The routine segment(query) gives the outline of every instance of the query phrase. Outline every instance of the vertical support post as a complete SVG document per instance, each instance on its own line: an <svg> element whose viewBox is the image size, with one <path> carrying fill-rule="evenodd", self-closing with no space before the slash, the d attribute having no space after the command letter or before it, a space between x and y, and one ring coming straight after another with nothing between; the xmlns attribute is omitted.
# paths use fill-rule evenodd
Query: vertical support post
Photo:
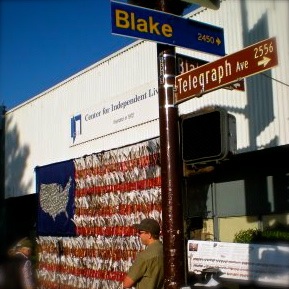
<svg viewBox="0 0 289 289"><path fill-rule="evenodd" d="M183 286L186 282L185 262L184 258L185 254L183 211L182 202L182 190L181 186L182 172L179 149L178 109L174 104L174 94L176 63L176 58L175 47L167 45L157 44L158 64L158 84L160 141L162 192L162 218L163 222L162 226L164 254L164 289L178 289ZM188 4L178 0L131 0L134 4L149 8L153 8L157 10L179 15Z"/></svg>
<svg viewBox="0 0 289 289"><path fill-rule="evenodd" d="M184 230L182 204L181 179L179 148L178 115L178 110L174 103L175 67L175 60L176 56L174 47L166 45L158 44L157 48L158 52L158 83L159 105L160 141L161 167L162 189L162 208L163 230L164 260L164 289L175 289L179 288L185 284L185 266L184 261Z"/></svg>
<svg viewBox="0 0 289 289"><path fill-rule="evenodd" d="M179 152L178 114L178 110L174 103L174 93L176 66L176 58L175 47L161 44L158 44L157 48L158 58L158 84L159 106L160 145L161 163L162 195L162 209L163 231L164 263L164 289L177 289L184 285L186 276L184 260L184 230L182 204L181 175ZM158 10L173 13L170 9L172 8L170 0L158 0Z"/></svg>

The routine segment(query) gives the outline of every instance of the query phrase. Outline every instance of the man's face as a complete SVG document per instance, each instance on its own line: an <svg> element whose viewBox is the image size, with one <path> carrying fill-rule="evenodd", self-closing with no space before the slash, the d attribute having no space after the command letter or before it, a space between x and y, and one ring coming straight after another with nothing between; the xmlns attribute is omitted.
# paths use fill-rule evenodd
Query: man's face
<svg viewBox="0 0 289 289"><path fill-rule="evenodd" d="M150 238L151 240L151 233L144 231L139 231L138 233L140 238L143 245L148 245L149 243Z"/></svg>
<svg viewBox="0 0 289 289"><path fill-rule="evenodd" d="M29 256L31 255L31 248L27 247L22 247L20 250L24 255Z"/></svg>

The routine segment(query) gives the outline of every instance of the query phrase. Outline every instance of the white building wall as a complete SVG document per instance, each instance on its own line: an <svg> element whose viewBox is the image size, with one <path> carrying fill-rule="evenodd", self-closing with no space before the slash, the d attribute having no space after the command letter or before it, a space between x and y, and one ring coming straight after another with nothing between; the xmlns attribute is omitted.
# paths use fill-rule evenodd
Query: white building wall
<svg viewBox="0 0 289 289"><path fill-rule="evenodd" d="M71 146L71 133L70 120L73 114L88 108L98 107L121 94L133 94L133 89L147 83L152 83L157 89L157 77L156 46L154 42L137 42L113 55L97 63L17 107L7 112L6 117L6 142L5 167L6 171L5 188L6 198L35 193L35 184L34 167L40 166L79 157L91 153L114 148L158 136L158 123L155 119L144 125L92 140L79 145ZM154 110L159 109L155 106Z"/></svg>
<svg viewBox="0 0 289 289"><path fill-rule="evenodd" d="M195 20L219 26L224 28L226 54L231 54L260 41L272 37L276 37L278 54L279 65L270 70L245 79L246 91L244 92L221 89L217 90L197 99L195 98L179 105L180 114L188 113L199 109L209 105L218 105L227 109L229 113L234 114L237 120L237 135L238 153L243 152L261 149L267 147L289 144L288 132L289 134L289 105L288 101L289 85L289 76L287 72L287 68L289 63L289 41L287 29L289 22L288 18L289 10L289 1L277 0L279 1L267 1L253 0L245 1L231 0L221 1L221 7L218 11L201 8L197 11L191 13L189 17ZM218 58L200 53L193 53L194 56L205 60L212 61Z"/></svg>
<svg viewBox="0 0 289 289"><path fill-rule="evenodd" d="M158 118L153 118L149 121L131 128L122 130L75 145L71 145L70 128L70 119L77 113L89 108L100 107L106 102L114 99L121 95L133 95L135 90L139 87L147 84L157 87L157 60L156 43L144 41L137 41L131 45L93 65L17 107L7 112L6 117L6 128L5 192L6 198L35 193L35 184L34 167L40 166L79 157L85 155L126 145L154 137L159 135ZM287 144L289 143L289 108L288 91L289 77L287 72L289 64L289 39L287 30L288 24L289 1L247 0L227 0L222 2L219 11L201 8L187 16L195 20L219 26L224 28L226 54L231 54L259 41L275 36L277 40L279 65L275 68L258 75L246 78L245 83L245 92L220 89L204 95L200 98L194 98L179 105L179 114L185 114L207 106L216 105L226 108L228 112L234 114L237 120L237 139L238 153ZM177 47L177 52L210 61L214 61L220 57ZM151 110L158 110L157 100Z"/></svg>

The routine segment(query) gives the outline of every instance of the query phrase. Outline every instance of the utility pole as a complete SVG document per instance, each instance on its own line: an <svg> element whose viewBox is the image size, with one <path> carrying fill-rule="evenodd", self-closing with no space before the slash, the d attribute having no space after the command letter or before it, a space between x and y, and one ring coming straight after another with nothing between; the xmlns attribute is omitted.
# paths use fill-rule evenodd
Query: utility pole
<svg viewBox="0 0 289 289"><path fill-rule="evenodd" d="M178 122L178 110L174 103L174 87L175 65L175 47L158 44L158 53L159 81L158 85L159 105L160 146L161 161L162 197L162 218L163 222L162 227L164 251L164 270L165 274L164 289L176 289L185 284L185 277L184 252L185 248L184 239L184 231L182 201L181 178L182 177L180 164Z"/></svg>
<svg viewBox="0 0 289 289"><path fill-rule="evenodd" d="M179 289L186 285L186 278L184 229L182 191L181 181L183 176L180 154L178 115L178 109L174 102L176 67L176 54L174 46L162 44L157 44L158 68L158 85L159 107L160 150L161 158L162 220L162 227L164 254L164 289ZM177 15L181 15L183 11L189 4L196 3L209 8L218 9L220 0L127 0L132 4Z"/></svg>
<svg viewBox="0 0 289 289"><path fill-rule="evenodd" d="M158 80L159 112L160 142L162 191L162 218L163 222L162 226L164 253L164 289L178 289L185 285L185 267L184 252L185 248L184 239L184 233L181 180L182 176L181 172L179 146L178 114L178 110L174 103L174 95L176 63L176 58L175 47L161 44L157 44L158 64ZM170 0L159 0L156 8L161 11L171 13L175 13L175 11L170 11Z"/></svg>
<svg viewBox="0 0 289 289"><path fill-rule="evenodd" d="M161 159L162 219L163 249L164 247L164 289L178 289L186 284L186 277L184 231L183 209L181 179L182 181L182 171L180 155L178 117L178 109L174 103L176 64L176 54L174 46L161 44L157 44L158 68L158 85L159 107L160 148ZM179 0L127 0L132 4L177 15L181 15L183 11L189 4Z"/></svg>
<svg viewBox="0 0 289 289"><path fill-rule="evenodd" d="M162 191L162 218L163 222L162 226L163 232L164 258L164 289L178 289L186 285L186 278L185 251L183 209L182 194L182 181L183 172L180 152L178 118L178 109L174 102L176 67L176 56L175 47L162 44L157 44L158 64L158 83L160 142ZM185 0L186 2L174 0L157 0L155 9L165 12L180 15L189 3L196 3L211 8L218 9L220 0L189 0ZM143 3L147 1L145 1L137 0Z"/></svg>

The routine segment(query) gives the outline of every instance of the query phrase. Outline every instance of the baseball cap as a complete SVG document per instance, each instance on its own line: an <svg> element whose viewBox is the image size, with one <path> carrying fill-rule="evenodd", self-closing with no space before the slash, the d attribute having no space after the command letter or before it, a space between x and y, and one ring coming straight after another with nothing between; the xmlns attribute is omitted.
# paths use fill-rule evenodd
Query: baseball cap
<svg viewBox="0 0 289 289"><path fill-rule="evenodd" d="M25 239L22 239L19 241L18 242L16 245L16 248L21 248L23 247L32 248L32 242L27 238L23 238Z"/></svg>
<svg viewBox="0 0 289 289"><path fill-rule="evenodd" d="M146 218L141 221L140 224L134 224L134 227L138 229L139 230L145 231L155 235L159 235L160 233L160 227L159 223L155 220L150 218Z"/></svg>

